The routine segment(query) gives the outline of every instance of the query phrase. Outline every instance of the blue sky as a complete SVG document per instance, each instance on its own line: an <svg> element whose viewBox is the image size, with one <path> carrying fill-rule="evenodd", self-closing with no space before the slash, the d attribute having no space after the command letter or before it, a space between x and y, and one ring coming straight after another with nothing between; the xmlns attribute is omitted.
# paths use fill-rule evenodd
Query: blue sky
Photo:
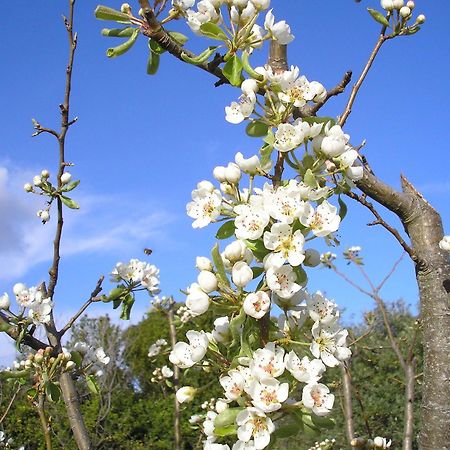
<svg viewBox="0 0 450 450"><path fill-rule="evenodd" d="M67 160L76 164L70 171L83 181L74 196L82 206L79 212L68 212L62 250L63 258L60 282L57 292L57 316L62 323L88 296L100 275L108 273L117 261L125 261L133 257L144 258L143 247L154 249L149 261L161 268L161 285L165 294L176 294L196 279L194 263L196 255L207 255L214 242L215 227L194 231L184 209L198 180L211 179L213 166L230 162L238 150L249 156L257 151L260 141L245 137L244 127L231 125L224 121L224 107L240 94L230 87L213 88L213 78L164 54L157 77L146 76L147 45L141 38L130 53L110 61L104 53L112 41L100 36L100 29L110 24L94 20L95 1L78 1L75 27L80 35L73 81L72 114L80 120L70 131L67 143ZM0 292L9 291L18 280L32 285L46 279L50 258L54 220L43 228L34 213L42 207L41 200L23 192L22 185L45 167L55 174L57 148L49 136L31 137L33 116L45 126L57 127L63 90L67 48L66 34L60 18L67 3L18 0L3 5L0 26L2 100L0 110ZM346 127L354 144L366 139L365 153L379 177L399 187L399 173L404 173L440 212L450 234L450 194L449 107L450 43L447 32L450 15L448 0L416 1L417 11L428 17L420 33L386 43L358 99ZM335 85L349 68L358 76L377 38L378 26L365 11L366 6L378 7L379 1L362 1L272 0L276 19L287 18L296 37L289 49L289 58L309 79L321 81L327 88ZM340 232L341 250L352 245L362 245L368 272L379 280L400 255L402 250L385 231L365 226L373 218L361 206L349 204L349 214ZM311 289L323 289L345 309L344 319L351 322L373 305L337 279L329 270L317 269L311 272ZM417 294L412 265L406 258L384 292L387 300L401 298L415 306ZM333 117L342 112L348 92L330 102L322 112ZM134 320L138 320L149 306L147 298L141 298L134 311ZM193 38L186 46L197 52L210 43ZM93 307L92 314L112 313L109 304ZM9 359L11 350L5 346L0 358ZM265 49L255 57L259 63L265 62ZM104 2L109 6L120 8L121 1ZM173 29L188 32L181 21Z"/></svg>

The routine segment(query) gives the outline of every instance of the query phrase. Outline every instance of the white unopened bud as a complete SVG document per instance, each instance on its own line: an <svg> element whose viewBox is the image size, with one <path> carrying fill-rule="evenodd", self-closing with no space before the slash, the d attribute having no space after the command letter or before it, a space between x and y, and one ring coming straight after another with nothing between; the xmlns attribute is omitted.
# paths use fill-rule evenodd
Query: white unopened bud
<svg viewBox="0 0 450 450"><path fill-rule="evenodd" d="M38 187L42 185L43 183L42 177L39 175L37 175L33 177L33 184Z"/></svg>
<svg viewBox="0 0 450 450"><path fill-rule="evenodd" d="M76 363L73 361L68 361L66 364L66 370L70 370L76 366Z"/></svg>
<svg viewBox="0 0 450 450"><path fill-rule="evenodd" d="M417 23L421 24L425 22L426 18L424 14L420 14L417 18L417 20L416 18Z"/></svg>
<svg viewBox="0 0 450 450"><path fill-rule="evenodd" d="M215 408L218 414L219 414L226 410L229 406L225 401L218 399L215 405Z"/></svg>
<svg viewBox="0 0 450 450"><path fill-rule="evenodd" d="M315 267L319 265L321 261L320 258L320 254L317 250L313 249L306 249L305 252L305 256L304 265L311 267Z"/></svg>
<svg viewBox="0 0 450 450"><path fill-rule="evenodd" d="M48 170L45 169L41 171L41 177L47 179L50 177L50 174Z"/></svg>
<svg viewBox="0 0 450 450"><path fill-rule="evenodd" d="M48 222L50 219L50 215L48 211L46 210L39 210L37 213L37 215L42 221L44 223Z"/></svg>
<svg viewBox="0 0 450 450"><path fill-rule="evenodd" d="M216 277L212 272L208 271L201 271L198 276L197 280L200 287L204 292L208 293L212 292L216 290L218 285L218 281Z"/></svg>
<svg viewBox="0 0 450 450"><path fill-rule="evenodd" d="M127 14L131 14L131 6L127 3L123 3L121 6L121 12Z"/></svg>
<svg viewBox="0 0 450 450"><path fill-rule="evenodd" d="M399 12L401 17L406 18L408 18L411 14L411 9L409 7L405 6L401 8Z"/></svg>
<svg viewBox="0 0 450 450"><path fill-rule="evenodd" d="M226 168L223 166L218 166L214 168L213 173L214 178L221 183L226 181Z"/></svg>
<svg viewBox="0 0 450 450"><path fill-rule="evenodd" d="M400 8L404 6L404 0L393 0L393 2L394 8L399 10Z"/></svg>
<svg viewBox="0 0 450 450"><path fill-rule="evenodd" d="M225 194L229 195L233 195L234 193L233 187L228 183L224 182L223 181L220 185L220 190Z"/></svg>
<svg viewBox="0 0 450 450"><path fill-rule="evenodd" d="M194 399L196 391L196 389L190 386L184 386L179 389L176 393L176 397L179 403L183 403L190 402Z"/></svg>
<svg viewBox="0 0 450 450"><path fill-rule="evenodd" d="M16 283L13 287L13 292L16 296L20 294L22 292L27 289L26 285L22 283Z"/></svg>
<svg viewBox="0 0 450 450"><path fill-rule="evenodd" d="M259 87L257 81L254 79L247 79L242 82L241 87L242 92L246 95L249 96L254 95L257 91L258 93Z"/></svg>
<svg viewBox="0 0 450 450"><path fill-rule="evenodd" d="M8 310L10 307L10 299L8 294L6 293L5 293L1 296L0 297L0 309L4 310Z"/></svg>
<svg viewBox="0 0 450 450"><path fill-rule="evenodd" d="M253 272L247 263L243 261L240 261L233 265L232 272L232 279L234 284L238 287L245 287L253 278Z"/></svg>
<svg viewBox="0 0 450 450"><path fill-rule="evenodd" d="M207 257L198 256L196 259L196 268L201 271L212 271L213 268L212 263Z"/></svg>
<svg viewBox="0 0 450 450"><path fill-rule="evenodd" d="M450 252L450 236L448 235L446 236L444 236L442 240L439 242L439 246L442 250Z"/></svg>
<svg viewBox="0 0 450 450"><path fill-rule="evenodd" d="M384 10L388 11L392 11L394 9L394 5L393 0L381 0L381 6Z"/></svg>
<svg viewBox="0 0 450 450"><path fill-rule="evenodd" d="M210 181L204 180L197 184L197 188L200 189L204 189L208 191L209 192L213 192L215 188L213 184Z"/></svg>
<svg viewBox="0 0 450 450"><path fill-rule="evenodd" d="M24 187L23 187L26 192L32 192L33 190L33 186L29 183L24 184Z"/></svg>
<svg viewBox="0 0 450 450"><path fill-rule="evenodd" d="M241 152L237 152L235 156L235 161L241 170L249 174L253 174L253 175L257 173L261 166L260 160L259 159L257 155L255 155L251 157L246 159Z"/></svg>
<svg viewBox="0 0 450 450"><path fill-rule="evenodd" d="M415 7L415 4L413 0L412 2L411 0L407 2L406 6L410 8L412 11Z"/></svg>
<svg viewBox="0 0 450 450"><path fill-rule="evenodd" d="M68 172L66 172L62 174L60 179L62 184L66 184L69 183L72 177L72 175Z"/></svg>
<svg viewBox="0 0 450 450"><path fill-rule="evenodd" d="M227 167L226 168L225 173L226 181L231 184L237 184L241 178L241 171L238 165L234 163L229 163Z"/></svg>

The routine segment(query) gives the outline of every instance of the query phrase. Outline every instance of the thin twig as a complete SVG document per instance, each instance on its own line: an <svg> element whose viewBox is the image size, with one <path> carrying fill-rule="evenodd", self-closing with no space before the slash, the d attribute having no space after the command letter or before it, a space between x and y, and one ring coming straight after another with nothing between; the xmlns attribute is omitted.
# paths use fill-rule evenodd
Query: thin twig
<svg viewBox="0 0 450 450"><path fill-rule="evenodd" d="M78 311L59 332L59 336L61 337L73 326L76 321L85 311L91 304L100 300L97 297L99 293L100 293L102 289L102 284L105 276L101 276L97 282L95 289L91 293L89 298Z"/></svg>
<svg viewBox="0 0 450 450"><path fill-rule="evenodd" d="M47 450L52 450L53 448L51 436L51 431L49 421L46 416L45 411L45 397L43 393L38 393L38 400L36 406L39 416L43 432Z"/></svg>
<svg viewBox="0 0 450 450"><path fill-rule="evenodd" d="M19 384L10 401L5 411L1 417L0 420L0 424L2 423L7 416L17 396L20 391L22 386Z"/></svg>
<svg viewBox="0 0 450 450"><path fill-rule="evenodd" d="M402 261L406 253L404 251L401 255L393 265L391 269L386 275L382 281L376 286L376 291L379 292L396 271L399 265Z"/></svg>

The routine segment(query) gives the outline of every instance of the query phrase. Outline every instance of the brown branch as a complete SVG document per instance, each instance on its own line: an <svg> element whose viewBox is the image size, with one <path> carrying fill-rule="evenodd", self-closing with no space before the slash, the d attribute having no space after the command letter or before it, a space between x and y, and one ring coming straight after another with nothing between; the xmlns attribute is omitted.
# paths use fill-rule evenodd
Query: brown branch
<svg viewBox="0 0 450 450"><path fill-rule="evenodd" d="M369 58L359 78L353 87L348 101L343 113L340 117L339 124L342 127L345 123L349 115L351 114L352 108L359 90L361 87L379 51L384 43L388 40L392 38L392 36L385 36L385 28L383 28L381 33Z"/></svg>
<svg viewBox="0 0 450 450"><path fill-rule="evenodd" d="M319 110L333 97L338 95L344 92L348 84L350 83L352 75L352 71L347 71L344 75L341 81L338 85L331 89L327 90L327 94L323 100L318 102L313 105L306 105L296 111L296 116L301 117L307 117L316 115Z"/></svg>
<svg viewBox="0 0 450 450"><path fill-rule="evenodd" d="M101 276L97 282L95 289L91 293L89 298L72 318L68 322L59 332L59 336L60 338L73 326L76 321L85 311L92 303L100 301L97 297L99 293L100 293L102 289L102 284L105 276Z"/></svg>
<svg viewBox="0 0 450 450"><path fill-rule="evenodd" d="M8 404L6 409L0 419L0 424L2 423L7 416L15 400L21 389L22 385L20 384L19 384L10 401Z"/></svg>
<svg viewBox="0 0 450 450"><path fill-rule="evenodd" d="M49 421L46 416L45 411L45 397L43 393L38 393L38 400L35 404L39 416L47 450L52 450L53 448L51 436L51 430Z"/></svg>
<svg viewBox="0 0 450 450"><path fill-rule="evenodd" d="M141 30L142 34L152 39L171 54L185 63L182 57L183 53L194 59L197 55L185 49L176 41L170 36L158 20L153 9L150 6L148 0L139 0L142 9L146 20ZM212 62L196 64L197 67L211 74L219 79L216 85L229 84L228 79L223 74L221 69L217 65L217 61L213 60Z"/></svg>
<svg viewBox="0 0 450 450"><path fill-rule="evenodd" d="M342 381L343 406L343 410L344 416L347 439L350 445L354 437L354 422L353 417L352 394L352 386L350 374L348 367L344 364L341 364L340 366Z"/></svg>
<svg viewBox="0 0 450 450"><path fill-rule="evenodd" d="M17 326L11 325L7 317L0 310L0 328L9 336L15 341L19 338L20 332ZM22 343L26 345L35 350L44 349L49 345L34 337L30 333L26 333L23 339Z"/></svg>
<svg viewBox="0 0 450 450"><path fill-rule="evenodd" d="M181 450L182 446L181 438L180 423L180 405L175 394L174 399L174 425L175 445L174 450ZM177 342L176 328L174 322L174 309L175 303L173 299L171 299L171 303L167 312L167 316L169 327L169 331L172 349L174 348ZM173 382L175 393L179 387L179 367L173 363Z"/></svg>
<svg viewBox="0 0 450 450"><path fill-rule="evenodd" d="M371 211L374 216L376 217L376 221L371 223L370 226L376 225L380 225L393 235L405 251L411 258L413 261L417 260L413 250L405 241L402 237L397 229L393 227L385 221L376 209L372 202L367 201L365 196L358 195L350 190L346 195L364 206Z"/></svg>

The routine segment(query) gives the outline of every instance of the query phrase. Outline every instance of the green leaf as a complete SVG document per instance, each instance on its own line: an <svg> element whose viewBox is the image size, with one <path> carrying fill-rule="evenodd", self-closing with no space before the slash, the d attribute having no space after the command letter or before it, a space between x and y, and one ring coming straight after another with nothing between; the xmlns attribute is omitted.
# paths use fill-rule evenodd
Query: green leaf
<svg viewBox="0 0 450 450"><path fill-rule="evenodd" d="M371 8L367 8L367 10L369 13L374 19L376 21L382 25L386 27L388 27L390 26L389 22L383 14Z"/></svg>
<svg viewBox="0 0 450 450"><path fill-rule="evenodd" d="M230 322L230 323L229 327L232 338L232 342L230 346L230 348L232 348L238 346L240 342L241 331L241 327L245 321L247 317L247 316L243 308L242 307L239 313L239 314L234 317Z"/></svg>
<svg viewBox="0 0 450 450"><path fill-rule="evenodd" d="M71 209L78 209L81 207L75 201L70 198L63 195L60 195L61 200L63 203L65 205Z"/></svg>
<svg viewBox="0 0 450 450"><path fill-rule="evenodd" d="M341 196L338 196L338 203L340 207L339 211L339 215L342 221L344 219L347 213L348 208L344 201L342 200Z"/></svg>
<svg viewBox="0 0 450 450"><path fill-rule="evenodd" d="M237 425L230 425L226 427L224 427L214 428L214 435L222 437L236 434L237 432Z"/></svg>
<svg viewBox="0 0 450 450"><path fill-rule="evenodd" d="M215 51L218 47L216 46L210 46L198 56L192 57L183 52L180 57L186 62L194 65L198 65L203 63L207 61Z"/></svg>
<svg viewBox="0 0 450 450"><path fill-rule="evenodd" d="M246 128L246 132L248 136L255 137L262 137L267 135L269 129L268 125L260 121L255 120L249 123Z"/></svg>
<svg viewBox="0 0 450 450"><path fill-rule="evenodd" d="M124 23L130 23L130 17L126 14L121 12L105 6L100 5L96 7L94 13L95 17L100 20L113 21Z"/></svg>
<svg viewBox="0 0 450 450"><path fill-rule="evenodd" d="M239 57L235 54L228 60L222 70L223 74L229 81L233 86L240 86L242 81L242 63Z"/></svg>
<svg viewBox="0 0 450 450"><path fill-rule="evenodd" d="M253 274L253 279L255 279L259 277L264 271L264 268L262 267L251 267Z"/></svg>
<svg viewBox="0 0 450 450"><path fill-rule="evenodd" d="M147 63L147 74L149 75L155 75L159 67L160 60L160 56L150 51L149 53L149 57Z"/></svg>
<svg viewBox="0 0 450 450"><path fill-rule="evenodd" d="M253 254L258 261L262 261L266 255L271 251L267 249L266 248L262 240L256 240L254 241L248 240L244 242L246 242L246 246L253 252Z"/></svg>
<svg viewBox="0 0 450 450"><path fill-rule="evenodd" d="M216 234L216 238L219 239L226 239L234 235L235 229L235 222L234 220L230 220L222 224L222 225L218 230Z"/></svg>
<svg viewBox="0 0 450 450"><path fill-rule="evenodd" d="M310 117L306 117L302 118L302 121L306 122L311 125L314 124L318 123L325 124L330 123L330 127L336 125L336 122L334 118L330 117L326 117L308 116Z"/></svg>
<svg viewBox="0 0 450 450"><path fill-rule="evenodd" d="M184 44L188 41L188 37L185 35L179 32L173 31L168 31L168 33L179 45L184 46Z"/></svg>
<svg viewBox="0 0 450 450"><path fill-rule="evenodd" d="M109 301L113 301L123 296L126 291L127 293L127 289L123 286L119 286L111 290L108 297Z"/></svg>
<svg viewBox="0 0 450 450"><path fill-rule="evenodd" d="M313 188L317 188L317 183L316 178L311 170L312 169L307 169L305 173L303 181L310 187Z"/></svg>
<svg viewBox="0 0 450 450"><path fill-rule="evenodd" d="M311 417L312 423L317 427L323 429L333 429L336 425L334 420L330 418L326 417L322 417L312 414Z"/></svg>
<svg viewBox="0 0 450 450"><path fill-rule="evenodd" d="M81 354L77 351L72 351L71 354L71 359L79 368L82 364L82 362L83 358Z"/></svg>
<svg viewBox="0 0 450 450"><path fill-rule="evenodd" d="M266 136L263 140L266 144L273 145L275 141L275 136L271 129L269 130Z"/></svg>
<svg viewBox="0 0 450 450"><path fill-rule="evenodd" d="M219 40L222 41L227 41L228 39L227 35L224 32L219 26L211 22L206 22L200 26L200 32L204 35L213 39Z"/></svg>
<svg viewBox="0 0 450 450"><path fill-rule="evenodd" d="M55 402L55 403L59 401L61 392L58 386L55 384L49 381L48 380L45 384L45 392L47 397L51 402Z"/></svg>
<svg viewBox="0 0 450 450"><path fill-rule="evenodd" d="M222 283L226 284L228 287L230 284L228 278L227 278L225 269L222 258L219 251L219 247L217 243L213 248L212 251L212 258L215 265L217 274L216 274Z"/></svg>
<svg viewBox="0 0 450 450"><path fill-rule="evenodd" d="M108 58L113 58L121 55L125 53L133 46L136 41L139 34L139 29L134 29L133 33L129 39L120 45L115 47L109 48L106 53Z"/></svg>
<svg viewBox="0 0 450 450"><path fill-rule="evenodd" d="M71 182L63 186L61 189L62 192L69 192L76 188L80 183L80 180L76 180L76 181Z"/></svg>
<svg viewBox="0 0 450 450"><path fill-rule="evenodd" d="M302 162L302 164L305 171L311 168L313 165L315 161L315 158L311 155L307 154L303 157Z"/></svg>
<svg viewBox="0 0 450 450"><path fill-rule="evenodd" d="M307 284L308 278L306 272L302 266L301 265L299 266L293 267L295 273L297 277L297 283L301 285L301 286L305 286Z"/></svg>
<svg viewBox="0 0 450 450"><path fill-rule="evenodd" d="M133 305L135 300L133 295L129 292L122 300L122 310L120 315L120 319L125 320L129 320L131 311Z"/></svg>
<svg viewBox="0 0 450 450"><path fill-rule="evenodd" d="M214 420L214 427L217 428L227 427L228 426L234 424L237 416L244 408L240 407L234 407L232 408L228 408L219 414L218 414Z"/></svg>
<svg viewBox="0 0 450 450"><path fill-rule="evenodd" d="M314 424L312 420L311 415L307 414L303 414L302 416L302 420L304 425L304 433L310 435L315 435L319 433L320 433L320 428L319 428Z"/></svg>
<svg viewBox="0 0 450 450"><path fill-rule="evenodd" d="M130 37L133 35L134 29L133 27L125 27L127 28L117 29L111 29L105 28L101 30L101 34L104 36L109 37L119 37L121 38L126 37Z"/></svg>
<svg viewBox="0 0 450 450"><path fill-rule="evenodd" d="M86 377L86 382L87 386L91 393L95 394L99 394L100 392L100 390L96 379L94 375L89 375L87 376Z"/></svg>
<svg viewBox="0 0 450 450"><path fill-rule="evenodd" d="M261 159L260 159L262 168L263 167L265 167L271 159L271 156L274 148L272 144L265 143L261 148L259 152L261 155Z"/></svg>
<svg viewBox="0 0 450 450"><path fill-rule="evenodd" d="M167 51L164 49L159 43L152 39L149 39L148 42L149 49L154 53L160 55Z"/></svg>
<svg viewBox="0 0 450 450"><path fill-rule="evenodd" d="M251 66L249 62L249 55L247 51L242 52L242 61L243 69L246 72L254 79L261 81L265 78L263 75L256 72Z"/></svg>
<svg viewBox="0 0 450 450"><path fill-rule="evenodd" d="M296 435L301 431L301 427L299 427L298 423L295 423L291 422L291 423L284 424L276 428L274 435L278 438L286 438L291 437Z"/></svg>

